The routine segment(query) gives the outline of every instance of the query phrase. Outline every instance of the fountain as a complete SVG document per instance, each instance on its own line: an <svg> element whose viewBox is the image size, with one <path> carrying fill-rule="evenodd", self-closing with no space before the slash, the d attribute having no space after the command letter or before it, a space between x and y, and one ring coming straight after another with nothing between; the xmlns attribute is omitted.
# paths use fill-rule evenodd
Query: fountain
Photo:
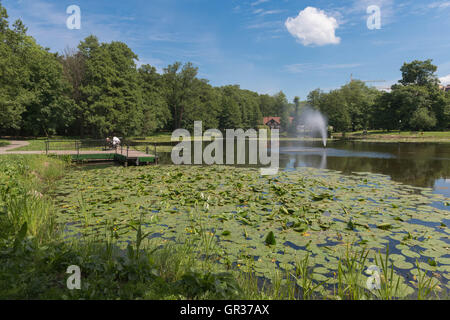
<svg viewBox="0 0 450 320"><path fill-rule="evenodd" d="M321 135L324 147L328 146L327 145L327 121L323 115L317 110L307 107L302 112L299 118L299 122L303 127L303 132L307 131L313 133L317 132ZM301 129L297 128L300 136L301 134Z"/></svg>

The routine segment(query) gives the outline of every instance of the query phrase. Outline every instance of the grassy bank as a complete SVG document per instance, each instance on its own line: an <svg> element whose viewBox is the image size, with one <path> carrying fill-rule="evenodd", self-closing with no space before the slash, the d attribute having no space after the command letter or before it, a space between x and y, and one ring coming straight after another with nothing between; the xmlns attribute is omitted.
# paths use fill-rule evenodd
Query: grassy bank
<svg viewBox="0 0 450 320"><path fill-rule="evenodd" d="M361 131L358 132L348 133L345 135L345 139L353 140L357 141L376 142L389 142L396 143L400 142L409 143L450 143L450 131L442 132L407 132L393 131L389 132L383 131L369 131L365 134ZM336 139L344 139L343 134L341 133L336 133L332 135Z"/></svg>

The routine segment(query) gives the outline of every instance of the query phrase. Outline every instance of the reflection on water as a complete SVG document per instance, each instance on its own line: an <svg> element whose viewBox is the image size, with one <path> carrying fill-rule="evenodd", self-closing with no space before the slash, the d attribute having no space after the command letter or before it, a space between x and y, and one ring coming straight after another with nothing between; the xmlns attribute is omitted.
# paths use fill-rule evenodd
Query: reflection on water
<svg viewBox="0 0 450 320"><path fill-rule="evenodd" d="M354 172L369 172L389 175L393 180L410 185L422 187L429 187L434 188L435 192L450 197L450 145L444 144L377 143L351 142L335 142L330 144L328 149L319 148L321 144L300 142L281 142L280 159L281 166L289 170L298 167L311 167L341 171L345 174L350 174Z"/></svg>
<svg viewBox="0 0 450 320"><path fill-rule="evenodd" d="M414 186L433 188L435 192L450 198L450 144L428 143L387 143L347 142L343 141L331 142L327 148L323 148L321 142L289 141L280 141L280 167L289 170L299 167L310 167L340 171L347 175L356 172L368 172L387 175L395 181ZM159 153L160 164L172 164L170 153ZM205 142L204 146L209 145Z"/></svg>

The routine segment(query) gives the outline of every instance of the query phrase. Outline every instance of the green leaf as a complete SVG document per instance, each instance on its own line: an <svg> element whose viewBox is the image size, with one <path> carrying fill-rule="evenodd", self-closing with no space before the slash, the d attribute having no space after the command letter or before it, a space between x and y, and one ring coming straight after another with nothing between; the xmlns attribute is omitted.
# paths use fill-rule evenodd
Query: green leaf
<svg viewBox="0 0 450 320"><path fill-rule="evenodd" d="M268 245L276 245L276 241L274 233L271 230L267 236L265 240L265 243Z"/></svg>
<svg viewBox="0 0 450 320"><path fill-rule="evenodd" d="M22 226L17 235L16 236L14 243L14 249L16 250L21 243L22 243L26 236L27 232L27 223L25 222Z"/></svg>

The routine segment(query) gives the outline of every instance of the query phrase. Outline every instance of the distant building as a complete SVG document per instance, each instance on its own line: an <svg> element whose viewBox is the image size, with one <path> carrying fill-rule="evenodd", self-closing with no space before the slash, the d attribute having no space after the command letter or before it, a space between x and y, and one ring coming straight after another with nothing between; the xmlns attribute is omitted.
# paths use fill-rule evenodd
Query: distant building
<svg viewBox="0 0 450 320"><path fill-rule="evenodd" d="M444 85L439 85L439 88L444 91L446 92L450 91L450 85L442 86Z"/></svg>
<svg viewBox="0 0 450 320"><path fill-rule="evenodd" d="M268 126L271 129L281 129L281 117L265 117L263 120L264 125ZM291 125L294 119L293 117L292 117L289 118L290 123Z"/></svg>

